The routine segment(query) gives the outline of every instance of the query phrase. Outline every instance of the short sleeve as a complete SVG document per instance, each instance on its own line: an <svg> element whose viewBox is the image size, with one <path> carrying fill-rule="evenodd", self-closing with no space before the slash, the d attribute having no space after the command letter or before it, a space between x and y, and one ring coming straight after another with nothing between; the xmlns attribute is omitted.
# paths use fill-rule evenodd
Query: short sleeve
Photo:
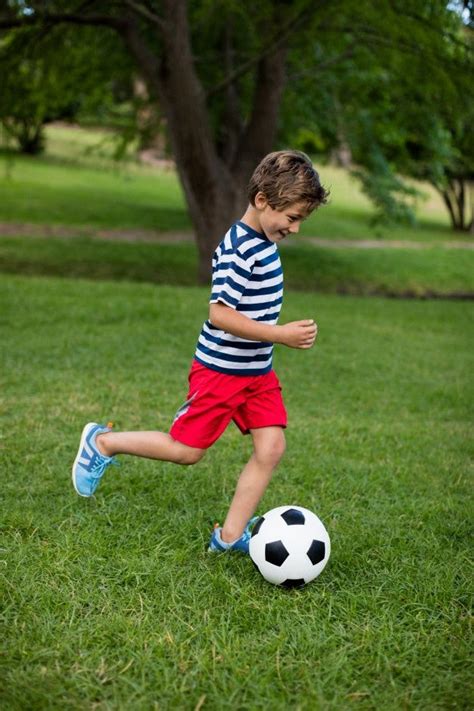
<svg viewBox="0 0 474 711"><path fill-rule="evenodd" d="M213 265L212 288L210 303L214 303L221 302L235 309L239 303L244 292L251 277L255 260L252 254L243 254L239 249L221 253Z"/></svg>

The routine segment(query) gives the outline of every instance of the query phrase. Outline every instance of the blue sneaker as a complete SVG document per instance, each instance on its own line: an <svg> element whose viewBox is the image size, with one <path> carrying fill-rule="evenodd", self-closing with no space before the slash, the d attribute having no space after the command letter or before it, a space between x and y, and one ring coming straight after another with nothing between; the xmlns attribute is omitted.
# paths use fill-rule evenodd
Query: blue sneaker
<svg viewBox="0 0 474 711"><path fill-rule="evenodd" d="M111 431L111 427L105 427L96 423L89 423L83 428L79 449L72 470L72 479L75 490L80 495L86 497L92 496L97 488L106 469L111 464L118 464L114 458L105 456L99 452L95 442L97 435Z"/></svg>
<svg viewBox="0 0 474 711"><path fill-rule="evenodd" d="M238 551L245 554L249 554L249 543L251 536L251 531L255 523L260 517L256 516L249 521L241 537L231 543L224 542L221 538L221 528L216 524L209 543L208 552L214 552Z"/></svg>

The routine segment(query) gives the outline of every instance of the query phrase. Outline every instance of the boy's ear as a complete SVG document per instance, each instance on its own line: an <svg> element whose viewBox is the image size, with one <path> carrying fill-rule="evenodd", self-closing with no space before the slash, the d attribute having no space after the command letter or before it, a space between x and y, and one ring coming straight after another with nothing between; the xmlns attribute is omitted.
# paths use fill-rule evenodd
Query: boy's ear
<svg viewBox="0 0 474 711"><path fill-rule="evenodd" d="M257 209L262 210L268 205L267 200L263 192L260 191L255 195L254 200L254 204Z"/></svg>

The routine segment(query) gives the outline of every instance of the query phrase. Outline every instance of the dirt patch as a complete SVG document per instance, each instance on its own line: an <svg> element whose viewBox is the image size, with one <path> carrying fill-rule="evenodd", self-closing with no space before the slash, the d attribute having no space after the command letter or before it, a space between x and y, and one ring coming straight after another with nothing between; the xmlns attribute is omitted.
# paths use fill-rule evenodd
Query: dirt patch
<svg viewBox="0 0 474 711"><path fill-rule="evenodd" d="M41 225L30 223L0 223L0 236L42 238L54 237L65 239L74 239L80 237L102 240L129 242L167 243L192 242L194 238L192 231L158 231L142 229L104 229L86 226L48 225Z"/></svg>
<svg viewBox="0 0 474 711"><path fill-rule="evenodd" d="M327 239L312 237L301 237L299 242L312 244L316 246L330 248L349 248L372 249L427 249L437 245L444 248L461 249L466 249L470 250L474 249L474 242L451 241L427 242L420 242L397 240L377 240L373 239L359 240Z"/></svg>
<svg viewBox="0 0 474 711"><path fill-rule="evenodd" d="M141 229L103 229L89 226L45 225L29 223L0 223L0 236L42 238L53 237L65 239L73 239L79 237L85 237L93 239L126 242L139 242L168 244L179 243L190 243L194 241L193 231L164 231ZM298 240L298 244L309 244L324 248L349 249L353 248L362 249L427 249L437 246L449 249L455 249L474 250L474 241L441 241L432 243L396 240L384 240L368 239L362 240L330 239L300 236ZM288 246L296 243L286 242Z"/></svg>

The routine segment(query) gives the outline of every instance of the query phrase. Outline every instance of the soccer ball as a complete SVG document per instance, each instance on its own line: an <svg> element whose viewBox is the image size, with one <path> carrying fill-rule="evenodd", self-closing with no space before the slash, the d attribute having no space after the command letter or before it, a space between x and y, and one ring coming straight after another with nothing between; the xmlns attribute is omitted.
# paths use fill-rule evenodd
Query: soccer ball
<svg viewBox="0 0 474 711"><path fill-rule="evenodd" d="M268 582L288 588L301 587L318 576L327 564L330 554L330 539L324 525L314 513L300 506L281 506L271 510L258 519L253 528L249 545L250 557L261 574Z"/></svg>

